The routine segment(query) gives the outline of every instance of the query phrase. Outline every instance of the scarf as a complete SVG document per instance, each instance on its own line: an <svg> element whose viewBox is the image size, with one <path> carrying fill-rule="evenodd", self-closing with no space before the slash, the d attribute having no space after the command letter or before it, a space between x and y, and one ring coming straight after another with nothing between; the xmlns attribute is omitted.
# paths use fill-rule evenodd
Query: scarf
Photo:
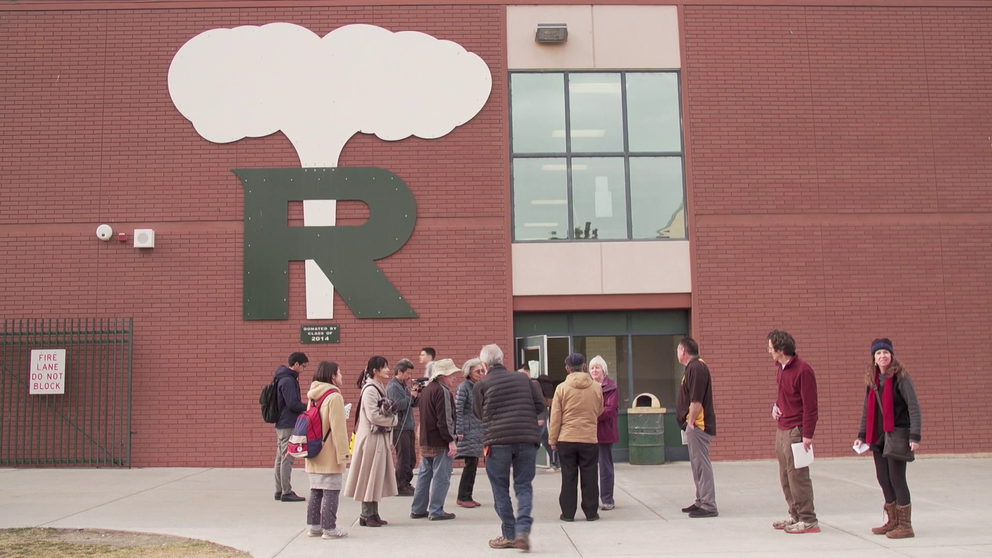
<svg viewBox="0 0 992 558"><path fill-rule="evenodd" d="M894 376L888 376L885 380L884 386L882 390L882 426L884 432L892 432L894 429L894 405L893 400L894 380ZM875 429L876 411L876 389L869 389L866 413L866 435L868 443L873 444L877 442ZM875 378L875 386L879 386L880 376L880 372L876 367Z"/></svg>

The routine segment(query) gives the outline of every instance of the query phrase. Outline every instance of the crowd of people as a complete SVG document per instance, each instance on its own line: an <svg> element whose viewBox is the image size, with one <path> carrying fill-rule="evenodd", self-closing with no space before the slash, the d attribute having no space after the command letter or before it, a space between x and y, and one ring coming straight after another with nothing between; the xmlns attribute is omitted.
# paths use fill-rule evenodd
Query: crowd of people
<svg viewBox="0 0 992 558"><path fill-rule="evenodd" d="M280 413L276 426L275 500L307 503L308 535L330 539L348 536L336 523L340 494L361 502L360 526L381 527L389 523L379 515L378 503L389 496L412 496L410 519L453 520L457 514L444 509L455 459L463 460L455 504L468 510L482 505L473 498L479 463L484 461L501 535L489 541L490 548L530 549L531 514L538 448L544 443L552 470L561 472L560 521L572 522L580 509L587 522L600 519L599 512L615 509L613 447L618 441L619 392L604 357L569 353L564 362L566 379L555 386L544 374L532 379L529 364L512 371L504 365L504 354L498 345L485 345L478 356L458 366L451 358L436 359L436 350L426 347L419 354L424 377L415 375L416 365L404 358L391 367L383 356L373 356L356 381L360 394L354 418L354 436L349 449L347 420L352 409L340 393L344 377L336 362L319 362L304 403L300 396L299 376L309 364L306 354L296 352L275 373ZM871 532L891 538L913 537L910 494L905 471L921 441L921 414L912 379L895 357L892 341L881 337L871 343L872 360L865 373L864 407L854 450L871 451L888 521ZM777 396L770 413L777 426L775 445L780 481L789 515L771 526L790 534L819 533L809 467L796 464L796 457L812 450L818 415L816 376L811 366L796 355L795 339L788 333L777 329L767 334L768 351L776 365ZM712 377L695 341L687 336L677 345L676 356L685 369L677 394L676 416L689 456L696 500L681 510L693 519L719 516L709 448L716 431ZM295 494L291 485L293 458L286 451L298 415L317 405L324 442L317 456L305 458L310 487L309 499ZM419 409L419 431L414 418L414 408ZM510 495L511 480L517 507ZM421 461L414 476L418 451Z"/></svg>

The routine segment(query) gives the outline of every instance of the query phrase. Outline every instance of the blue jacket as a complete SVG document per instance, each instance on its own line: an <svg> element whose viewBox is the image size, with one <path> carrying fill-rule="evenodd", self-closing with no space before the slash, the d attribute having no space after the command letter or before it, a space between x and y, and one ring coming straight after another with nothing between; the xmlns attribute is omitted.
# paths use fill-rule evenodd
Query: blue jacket
<svg viewBox="0 0 992 558"><path fill-rule="evenodd" d="M282 364L275 373L274 377L278 382L278 394L277 398L280 415L274 427L278 429L295 427L297 417L307 409L306 404L301 401L298 379L298 373Z"/></svg>

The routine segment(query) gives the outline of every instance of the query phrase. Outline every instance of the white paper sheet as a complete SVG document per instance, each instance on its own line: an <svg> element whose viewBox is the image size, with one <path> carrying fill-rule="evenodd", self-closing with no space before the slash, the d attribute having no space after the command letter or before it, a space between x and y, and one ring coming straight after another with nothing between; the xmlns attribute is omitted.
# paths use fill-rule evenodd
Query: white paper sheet
<svg viewBox="0 0 992 558"><path fill-rule="evenodd" d="M796 469L808 467L814 460L813 451L812 446L808 452L805 450L802 442L801 442L791 444Z"/></svg>
<svg viewBox="0 0 992 558"><path fill-rule="evenodd" d="M864 453L870 449L869 445L863 442L859 445L856 444L852 446L852 448L855 452L859 454L863 454Z"/></svg>

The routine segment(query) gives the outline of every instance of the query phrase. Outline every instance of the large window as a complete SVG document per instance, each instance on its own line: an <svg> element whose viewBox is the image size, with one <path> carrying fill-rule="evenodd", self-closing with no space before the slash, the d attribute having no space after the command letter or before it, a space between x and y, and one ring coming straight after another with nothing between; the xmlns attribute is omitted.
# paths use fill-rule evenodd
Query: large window
<svg viewBox="0 0 992 558"><path fill-rule="evenodd" d="M685 239L682 135L679 96L679 74L675 72L515 72L510 75L511 101L511 133L514 241L566 240Z"/></svg>

